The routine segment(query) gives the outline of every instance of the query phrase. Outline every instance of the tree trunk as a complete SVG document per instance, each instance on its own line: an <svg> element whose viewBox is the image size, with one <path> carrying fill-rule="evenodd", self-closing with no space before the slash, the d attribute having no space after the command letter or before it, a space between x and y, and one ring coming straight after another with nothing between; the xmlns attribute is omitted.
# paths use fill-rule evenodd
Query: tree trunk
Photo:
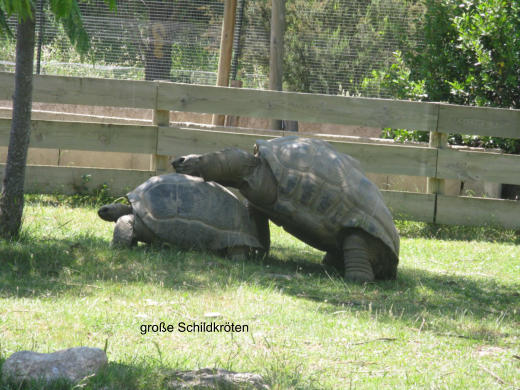
<svg viewBox="0 0 520 390"><path fill-rule="evenodd" d="M35 24L34 17L27 17L19 22L17 34L16 55L15 88L13 99L13 110L6 168L4 174L2 191L0 197L0 236L7 238L16 237L20 231L24 202L24 187L25 171L30 135L30 128L32 101L33 66L35 43Z"/></svg>

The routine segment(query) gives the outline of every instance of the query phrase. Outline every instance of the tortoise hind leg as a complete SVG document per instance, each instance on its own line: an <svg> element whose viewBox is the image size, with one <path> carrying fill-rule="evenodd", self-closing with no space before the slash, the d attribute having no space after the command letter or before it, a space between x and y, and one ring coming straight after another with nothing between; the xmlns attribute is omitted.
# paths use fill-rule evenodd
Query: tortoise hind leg
<svg viewBox="0 0 520 390"><path fill-rule="evenodd" d="M373 272L371 257L373 256L373 252L370 238L368 234L357 229L356 229L349 232L344 239L343 244L344 274L345 279L360 282L371 282L375 280L374 271Z"/></svg>
<svg viewBox="0 0 520 390"><path fill-rule="evenodd" d="M116 247L131 247L137 245L137 240L135 236L134 227L134 215L125 215L121 217L117 220L116 225L114 229L113 238L111 246Z"/></svg>

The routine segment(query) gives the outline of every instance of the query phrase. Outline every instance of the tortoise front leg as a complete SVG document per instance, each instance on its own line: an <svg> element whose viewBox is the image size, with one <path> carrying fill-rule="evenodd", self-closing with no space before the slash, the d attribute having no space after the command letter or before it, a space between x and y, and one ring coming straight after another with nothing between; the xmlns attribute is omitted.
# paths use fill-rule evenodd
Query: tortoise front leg
<svg viewBox="0 0 520 390"><path fill-rule="evenodd" d="M264 250L258 252L258 256L262 258L267 256L269 252L270 248L270 235L269 220L266 214L255 208L252 204L248 202L247 205L249 215L256 227L258 235L258 239Z"/></svg>
<svg viewBox="0 0 520 390"><path fill-rule="evenodd" d="M114 229L113 238L111 246L116 247L131 247L137 245L137 240L135 236L134 225L134 215L132 214L130 215L125 215L121 217L117 220L116 225Z"/></svg>
<svg viewBox="0 0 520 390"><path fill-rule="evenodd" d="M345 279L360 282L371 282L375 280L374 272L372 266L371 257L373 254L371 243L373 241L368 234L358 229L354 229L347 234L343 242L343 246L344 274Z"/></svg>

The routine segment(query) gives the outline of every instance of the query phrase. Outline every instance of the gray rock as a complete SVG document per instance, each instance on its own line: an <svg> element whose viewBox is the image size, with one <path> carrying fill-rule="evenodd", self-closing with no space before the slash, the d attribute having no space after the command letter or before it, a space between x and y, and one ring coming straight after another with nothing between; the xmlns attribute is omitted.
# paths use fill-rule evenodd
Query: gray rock
<svg viewBox="0 0 520 390"><path fill-rule="evenodd" d="M240 373L219 369L203 368L205 369L186 371L179 371L172 374L166 383L169 389L209 390L268 390L269 386L264 381L260 375L251 373Z"/></svg>
<svg viewBox="0 0 520 390"><path fill-rule="evenodd" d="M103 350L96 348L80 347L58 351L53 353L40 353L29 351L22 351L12 354L4 363L2 367L2 376L4 380L16 383L20 383L31 380L43 380L48 382L58 380L67 380L71 382L77 382L86 377L94 374L102 367L107 364L107 358L106 354Z"/></svg>

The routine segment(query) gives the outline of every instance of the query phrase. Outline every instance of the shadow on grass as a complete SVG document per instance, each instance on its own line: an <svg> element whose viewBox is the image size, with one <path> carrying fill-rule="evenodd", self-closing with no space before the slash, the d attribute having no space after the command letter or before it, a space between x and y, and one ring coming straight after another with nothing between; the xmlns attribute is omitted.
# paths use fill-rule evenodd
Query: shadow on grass
<svg viewBox="0 0 520 390"><path fill-rule="evenodd" d="M93 377L87 378L75 384L62 380L50 382L46 382L42 380L34 380L28 381L21 385L12 382L4 383L2 388L2 379L0 375L0 390L68 390L84 388L91 389L131 389L154 388L167 388L164 373L161 378L161 370L163 373L167 370L158 368L157 365L130 365L113 362L110 362L107 366L103 368ZM0 368L5 361L0 360Z"/></svg>
<svg viewBox="0 0 520 390"><path fill-rule="evenodd" d="M62 390L85 389L144 389L153 388L171 390L178 389L177 380L179 371L185 370L165 366L159 361L148 361L125 364L117 362L110 362L94 376L85 379L76 384L64 381L59 381L48 383L41 381L32 381L22 385L11 383L3 383L0 372L0 390ZM296 384L298 389L307 390L317 390L322 387L315 387L311 384L304 383L301 373L289 367L278 366L270 373L268 368L266 373L259 373L268 385L276 384L278 388L293 388ZM236 386L231 387L221 384L214 388L222 390L236 389ZM5 360L0 359L0 370ZM226 367L218 367L218 368L229 369ZM252 387L239 387L246 389ZM217 367L208 367L213 369Z"/></svg>
<svg viewBox="0 0 520 390"><path fill-rule="evenodd" d="M376 313L379 321L401 321L412 327L420 328L423 317L431 316L437 320L440 328L445 332L447 323L463 315L477 321L490 315L496 317L518 305L520 285L505 284L493 279L476 279L455 275L444 275L421 269L400 268L397 280L364 285L347 283L338 275L318 264L320 253L312 253L304 259L293 249L275 247L272 252L277 255L261 260L235 262L209 254L147 247L143 246L127 250L111 250L107 241L91 236L78 236L75 241L57 240L34 240L27 236L18 242L0 242L0 284L0 297L50 297L64 294L83 296L101 291L106 283L145 283L196 294L203 291L235 288L242 284L250 284L266 289L273 289L298 298L324 303L320 310L334 312L345 310L357 312ZM468 330L469 338L486 339L503 336L494 331L483 328ZM278 256L289 259L282 261Z"/></svg>

